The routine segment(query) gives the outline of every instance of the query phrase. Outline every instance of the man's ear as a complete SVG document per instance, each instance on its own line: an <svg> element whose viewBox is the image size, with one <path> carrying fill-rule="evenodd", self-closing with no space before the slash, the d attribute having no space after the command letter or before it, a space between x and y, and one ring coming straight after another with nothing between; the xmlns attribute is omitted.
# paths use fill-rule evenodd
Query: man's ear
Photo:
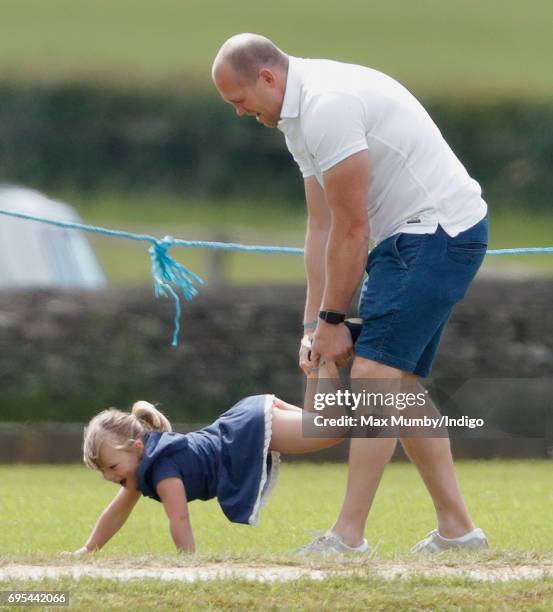
<svg viewBox="0 0 553 612"><path fill-rule="evenodd" d="M264 68L259 71L259 78L260 78L268 85L272 87L274 87L276 83L276 79L275 75L273 71L267 68Z"/></svg>
<svg viewBox="0 0 553 612"><path fill-rule="evenodd" d="M142 454L144 449L144 444L142 440L140 439L136 440L135 440L134 444L134 448L140 453L138 454Z"/></svg>

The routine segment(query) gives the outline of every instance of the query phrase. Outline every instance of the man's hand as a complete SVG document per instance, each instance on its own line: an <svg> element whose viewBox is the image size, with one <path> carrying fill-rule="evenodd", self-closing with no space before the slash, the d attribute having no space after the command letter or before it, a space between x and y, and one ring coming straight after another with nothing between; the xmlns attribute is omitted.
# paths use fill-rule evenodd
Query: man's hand
<svg viewBox="0 0 553 612"><path fill-rule="evenodd" d="M311 358L310 365L315 368L319 366L321 359L327 362L331 362L335 363L337 367L344 367L347 363L353 354L353 346L350 332L344 324L333 325L319 319L317 328L312 339Z"/></svg>
<svg viewBox="0 0 553 612"><path fill-rule="evenodd" d="M300 367L308 378L317 378L316 368L310 360L311 350L311 339L308 335L304 335L302 339L300 344L299 355L299 365Z"/></svg>

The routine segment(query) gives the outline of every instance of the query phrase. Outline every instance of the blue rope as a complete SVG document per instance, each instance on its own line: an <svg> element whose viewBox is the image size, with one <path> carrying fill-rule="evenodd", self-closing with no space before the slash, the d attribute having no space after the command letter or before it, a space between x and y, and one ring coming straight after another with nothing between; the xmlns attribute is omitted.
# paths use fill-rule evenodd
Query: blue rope
<svg viewBox="0 0 553 612"><path fill-rule="evenodd" d="M199 293L195 285L204 285L203 279L176 261L168 254L168 250L173 246L189 248L207 248L219 250L266 253L303 254L303 248L254 245L245 245L237 243L227 243L212 241L194 241L178 239L168 236L162 239L146 234L137 234L130 232L71 222L54 220L32 215L4 210L0 209L0 214L26 220L35 221L63 228L80 230L84 232L93 233L151 243L149 250L155 296L172 297L175 303L174 333L172 339L172 345L177 347L180 330L181 305L178 294L179 289L185 300L191 300ZM553 253L553 247L534 247L530 248L521 248L488 250L486 255L490 256L547 253Z"/></svg>
<svg viewBox="0 0 553 612"><path fill-rule="evenodd" d="M530 254L534 254L553 253L553 247L530 247L528 248L519 248L503 249L487 250L486 255L488 256L509 255Z"/></svg>
<svg viewBox="0 0 553 612"><path fill-rule="evenodd" d="M203 279L172 258L168 253L169 248L173 246L192 248L205 248L251 252L297 254L302 254L304 249L289 247L277 247L216 242L212 241L192 241L176 239L168 235L162 239L146 234L137 234L125 231L111 229L72 222L54 220L32 215L4 210L0 209L0 214L26 220L35 221L63 228L139 241L151 242L149 250L151 262L151 271L153 280L155 296L173 297L175 306L174 329L172 339L172 345L177 347L180 329L181 306L178 293L180 291L186 300L191 300L199 293L195 285L204 285Z"/></svg>

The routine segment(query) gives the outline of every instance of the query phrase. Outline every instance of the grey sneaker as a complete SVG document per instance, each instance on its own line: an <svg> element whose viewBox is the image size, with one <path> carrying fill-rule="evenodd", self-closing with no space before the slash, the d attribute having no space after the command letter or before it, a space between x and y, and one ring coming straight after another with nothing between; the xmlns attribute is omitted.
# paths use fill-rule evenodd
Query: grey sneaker
<svg viewBox="0 0 553 612"><path fill-rule="evenodd" d="M438 553L446 550L455 549L470 549L472 550L485 549L489 547L487 539L482 529L477 528L460 537L451 539L445 538L439 534L437 529L430 532L428 536L419 542L411 549L411 553L415 554L424 553Z"/></svg>
<svg viewBox="0 0 553 612"><path fill-rule="evenodd" d="M325 533L317 537L311 542L301 547L298 551L298 555L308 555L313 554L325 556L331 554L360 553L370 554L370 548L366 539L357 547L351 547L345 544L339 535L329 530Z"/></svg>

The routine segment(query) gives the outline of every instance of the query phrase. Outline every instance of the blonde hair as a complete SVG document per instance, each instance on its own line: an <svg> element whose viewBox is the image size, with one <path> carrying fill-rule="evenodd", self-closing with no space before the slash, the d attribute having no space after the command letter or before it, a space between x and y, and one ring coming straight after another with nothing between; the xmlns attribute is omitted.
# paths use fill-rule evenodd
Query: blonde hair
<svg viewBox="0 0 553 612"><path fill-rule="evenodd" d="M113 408L105 410L94 417L85 428L83 434L83 460L87 467L94 469L100 469L99 455L102 446L108 439L114 448L126 450L132 446L145 433L150 431L165 432L173 431L170 422L156 407L145 401L136 401L129 414Z"/></svg>

